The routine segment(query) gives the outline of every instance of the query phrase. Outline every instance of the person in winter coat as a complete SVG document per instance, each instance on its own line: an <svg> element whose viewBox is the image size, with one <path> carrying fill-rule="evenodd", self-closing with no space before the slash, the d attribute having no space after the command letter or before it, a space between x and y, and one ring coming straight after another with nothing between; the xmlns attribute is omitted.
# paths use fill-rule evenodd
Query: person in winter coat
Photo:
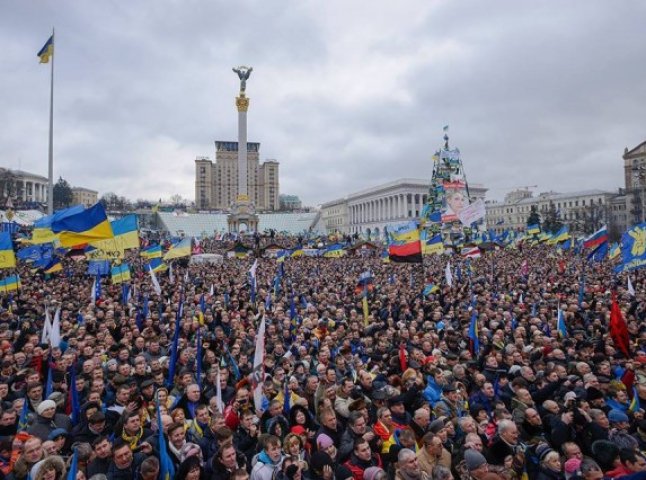
<svg viewBox="0 0 646 480"><path fill-rule="evenodd" d="M246 468L246 459L236 449L232 442L229 441L222 444L216 454L210 462L211 471L210 480L230 480L235 471Z"/></svg>
<svg viewBox="0 0 646 480"><path fill-rule="evenodd" d="M113 449L113 460L108 468L107 477L108 480L132 480L136 475L137 470L146 457L146 455L139 453L133 454L130 448L130 444L121 439L116 439Z"/></svg>
<svg viewBox="0 0 646 480"><path fill-rule="evenodd" d="M281 443L280 439L275 436L271 435L264 441L265 445L261 452L256 456L252 462L253 466L250 477L250 480L271 480L276 470L280 468L280 464L282 460Z"/></svg>
<svg viewBox="0 0 646 480"><path fill-rule="evenodd" d="M51 432L57 428L61 428L68 432L71 431L72 425L69 417L65 415L56 413L56 403L51 400L45 400L36 407L36 411L37 415L34 421L27 431L30 435L38 437L43 441L47 440Z"/></svg>
<svg viewBox="0 0 646 480"><path fill-rule="evenodd" d="M349 460L343 464L347 468L350 470L353 476L354 480L363 480L364 471L370 467L378 466L378 467L383 468L381 457L377 454L373 454L368 441L363 438L359 438L355 442L353 450Z"/></svg>
<svg viewBox="0 0 646 480"><path fill-rule="evenodd" d="M539 471L536 477L536 480L564 480L565 476L562 470L559 454L548 447L541 450L542 445L537 448L537 453L540 459L540 464Z"/></svg>
<svg viewBox="0 0 646 480"><path fill-rule="evenodd" d="M65 462L62 457L56 455L47 457L33 466L31 472L31 478L34 480L61 480L65 478L66 472Z"/></svg>

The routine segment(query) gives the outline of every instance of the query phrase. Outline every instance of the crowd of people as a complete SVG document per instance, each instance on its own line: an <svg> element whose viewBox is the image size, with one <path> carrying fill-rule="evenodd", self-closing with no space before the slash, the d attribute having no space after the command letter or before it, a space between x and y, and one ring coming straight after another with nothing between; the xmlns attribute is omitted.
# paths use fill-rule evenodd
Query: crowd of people
<svg viewBox="0 0 646 480"><path fill-rule="evenodd" d="M381 480L395 478L399 480L554 480L646 477L646 421L641 405L646 405L646 286L641 271L631 273L635 294L628 293L625 274L615 275L611 261L590 264L576 254L541 245L492 250L476 260L440 255L424 258L424 264L386 263L378 257L288 258L280 266L274 258L258 258L255 287L251 288L249 271L254 259L227 258L219 266L191 265L183 260L173 262L173 275L157 273L162 294L157 294L137 250L127 253L133 273L127 298L122 287L103 277L100 296L91 303L94 278L85 274L86 262L64 258L65 270L49 276L20 263L21 288L3 297L0 318L0 473L10 480L60 480L76 461L77 480L156 480L168 469L161 464L170 459L173 478L197 480ZM616 295L630 338L629 355L615 347L609 326L612 296ZM55 346L43 336L47 309L52 315L60 308L60 342ZM253 368L261 322L265 327L261 367ZM225 248L219 239L201 243L208 252ZM359 288L358 280L368 270L372 280ZM559 330L558 311L563 311L566 331ZM452 271L451 286L445 278L447 261ZM178 353L171 352L174 338L178 338ZM478 322L474 342L473 315ZM81 411L72 409L76 398ZM364 316L364 295L369 307Z"/></svg>

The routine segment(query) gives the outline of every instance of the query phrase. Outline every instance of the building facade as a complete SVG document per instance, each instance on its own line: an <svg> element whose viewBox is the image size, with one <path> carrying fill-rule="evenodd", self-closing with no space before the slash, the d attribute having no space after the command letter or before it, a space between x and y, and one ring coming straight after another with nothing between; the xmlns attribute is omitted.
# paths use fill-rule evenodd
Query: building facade
<svg viewBox="0 0 646 480"><path fill-rule="evenodd" d="M81 187L72 187L73 201L74 205L81 204L86 207L90 207L94 205L98 202L98 192L87 188Z"/></svg>
<svg viewBox="0 0 646 480"><path fill-rule="evenodd" d="M566 193L546 192L534 197L531 191L522 189L513 191L506 195L503 202L490 201L486 203L486 220L488 228L492 229L499 233L509 229L517 231L524 231L533 207L543 221L550 210L555 209L558 218L563 224L568 225L570 232L574 234L589 234L604 225L610 226L618 222L626 223L622 219L621 200L621 194L600 190L590 190Z"/></svg>
<svg viewBox="0 0 646 480"><path fill-rule="evenodd" d="M410 179L401 179L354 193L346 197L325 203L321 207L322 220L328 233L338 232L343 233L368 233L378 236L383 235L384 227L397 224L410 219L418 218L423 207L428 199L429 181L424 179ZM469 184L469 195L472 202L478 199L484 199L487 189L481 185Z"/></svg>
<svg viewBox="0 0 646 480"><path fill-rule="evenodd" d="M626 206L627 214L630 225L640 223L644 221L646 217L646 141L631 149L626 148L623 155L625 184Z"/></svg>
<svg viewBox="0 0 646 480"><path fill-rule="evenodd" d="M26 203L32 202L37 203L46 203L48 196L48 179L42 176L20 170L16 170L0 168L0 196L5 203L7 198L11 197L13 201L18 201Z"/></svg>
<svg viewBox="0 0 646 480"><path fill-rule="evenodd" d="M195 202L198 209L203 210L229 210L236 199L237 193L238 165L238 142L226 141L215 141L216 150L215 163L207 157L197 157L195 161L196 167ZM247 142L247 190L249 198L254 204L256 209L260 211L274 211L279 209L279 163L275 160L270 160L260 163L259 158L260 143Z"/></svg>

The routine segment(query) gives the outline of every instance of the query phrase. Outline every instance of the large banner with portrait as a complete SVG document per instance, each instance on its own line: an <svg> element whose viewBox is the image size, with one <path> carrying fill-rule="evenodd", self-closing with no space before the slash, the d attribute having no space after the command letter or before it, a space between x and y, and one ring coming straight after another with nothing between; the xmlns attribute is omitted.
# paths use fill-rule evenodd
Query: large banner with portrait
<svg viewBox="0 0 646 480"><path fill-rule="evenodd" d="M442 209L442 223L450 223L459 221L459 216L464 208L468 206L469 202L466 185L463 179L456 179L454 178L443 182L444 198Z"/></svg>

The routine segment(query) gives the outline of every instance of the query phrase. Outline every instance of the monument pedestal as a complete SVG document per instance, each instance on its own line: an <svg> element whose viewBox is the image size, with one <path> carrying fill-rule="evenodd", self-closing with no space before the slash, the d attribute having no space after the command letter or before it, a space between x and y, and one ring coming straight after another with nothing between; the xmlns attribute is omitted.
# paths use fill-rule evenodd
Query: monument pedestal
<svg viewBox="0 0 646 480"><path fill-rule="evenodd" d="M227 220L229 232L232 233L238 233L242 231L250 231L257 232L259 219L257 214L255 212L255 208L247 195L238 195L236 202L232 205L231 212L228 216Z"/></svg>

